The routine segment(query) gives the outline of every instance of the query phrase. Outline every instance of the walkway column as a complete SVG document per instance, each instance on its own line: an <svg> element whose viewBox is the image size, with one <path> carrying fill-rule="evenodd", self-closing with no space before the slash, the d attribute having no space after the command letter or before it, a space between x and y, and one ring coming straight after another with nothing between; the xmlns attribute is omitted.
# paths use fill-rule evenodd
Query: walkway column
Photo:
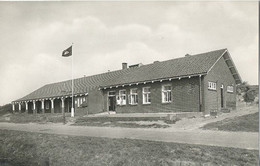
<svg viewBox="0 0 260 166"><path fill-rule="evenodd" d="M25 112L28 113L28 101L25 101L25 104L26 108Z"/></svg>
<svg viewBox="0 0 260 166"><path fill-rule="evenodd" d="M12 109L14 113L15 111L15 103L13 101L12 105Z"/></svg>
<svg viewBox="0 0 260 166"><path fill-rule="evenodd" d="M33 100L33 114L34 114L38 113L36 111L36 102L37 101Z"/></svg>
<svg viewBox="0 0 260 166"><path fill-rule="evenodd" d="M43 114L45 113L44 104L44 99L42 100L41 101L42 110Z"/></svg>
<svg viewBox="0 0 260 166"><path fill-rule="evenodd" d="M51 113L54 113L54 99L51 99Z"/></svg>
<svg viewBox="0 0 260 166"><path fill-rule="evenodd" d="M62 104L62 110L63 120L64 125L65 123L65 116L64 103L64 98L61 98Z"/></svg>
<svg viewBox="0 0 260 166"><path fill-rule="evenodd" d="M21 113L21 102L19 102L19 113Z"/></svg>

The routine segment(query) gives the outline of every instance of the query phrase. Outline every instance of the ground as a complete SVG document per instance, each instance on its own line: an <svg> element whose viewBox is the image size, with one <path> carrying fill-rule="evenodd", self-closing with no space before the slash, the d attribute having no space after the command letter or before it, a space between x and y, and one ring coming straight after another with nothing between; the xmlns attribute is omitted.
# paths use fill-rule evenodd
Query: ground
<svg viewBox="0 0 260 166"><path fill-rule="evenodd" d="M1 144L0 148L0 164L9 162L10 165L37 165L134 165L181 165L200 165L204 164L213 165L258 165L258 134L256 128L258 128L258 109L257 105L242 106L234 112L220 114L216 117L198 117L175 119L172 124L164 118L160 117L124 117L116 118L111 116L99 117L88 117L78 118L73 120L67 115L67 124L63 125L62 114L56 114L55 116L47 115L35 115L17 114L13 115L9 114L0 117L0 140ZM243 128L241 131L241 125L237 124L243 124Z"/></svg>
<svg viewBox="0 0 260 166"><path fill-rule="evenodd" d="M203 126L203 129L219 130L228 131L235 131L254 132L258 132L259 130L259 112L256 112L256 113L245 115L237 117L224 119L224 120L206 124L207 125Z"/></svg>
<svg viewBox="0 0 260 166"><path fill-rule="evenodd" d="M0 130L0 139L1 143L0 150L0 165L5 163L7 165L59 165L68 166L87 165L94 166L109 165L114 166L129 165L156 166L179 165L203 165L257 165L258 159L258 151L235 148L229 148L209 146L184 144L161 142L137 140L125 139L115 139L60 135L14 131Z"/></svg>
<svg viewBox="0 0 260 166"><path fill-rule="evenodd" d="M167 118L165 117L81 117L77 119L73 125L78 126L99 126L118 127L137 128L165 128L170 127L171 124L174 124L179 120L181 119L177 118L173 120L167 120Z"/></svg>

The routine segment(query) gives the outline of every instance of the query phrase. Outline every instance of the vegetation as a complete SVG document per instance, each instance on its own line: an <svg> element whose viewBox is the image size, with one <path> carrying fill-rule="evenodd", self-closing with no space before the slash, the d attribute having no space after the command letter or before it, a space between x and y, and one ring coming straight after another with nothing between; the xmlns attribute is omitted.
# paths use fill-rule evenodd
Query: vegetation
<svg viewBox="0 0 260 166"><path fill-rule="evenodd" d="M0 106L0 116L1 116L8 113L12 113L12 105L10 104L6 104L2 106Z"/></svg>
<svg viewBox="0 0 260 166"><path fill-rule="evenodd" d="M156 117L79 117L73 125L82 126L103 126L118 127L137 128L152 128L150 127L157 128L165 128L170 126L167 124L172 124L176 123L176 122L181 119L170 120L166 120L166 118ZM140 122L151 122L149 123L143 123L143 124Z"/></svg>
<svg viewBox="0 0 260 166"><path fill-rule="evenodd" d="M233 148L216 147L212 146L194 145L151 141L124 139L118 139L100 138L77 136L72 136L45 134L16 131L0 130L0 139L1 143L0 150L0 165L24 165L28 166L47 165L79 166L83 165L96 166L106 165L110 166L133 165L152 166L179 165L204 165L257 165L258 159L258 151Z"/></svg>
<svg viewBox="0 0 260 166"><path fill-rule="evenodd" d="M257 112L258 113L250 114L238 117L224 119L224 120L207 124L204 127L203 125L203 129L213 129L229 131L239 131L254 132L258 132L259 130L259 113Z"/></svg>
<svg viewBox="0 0 260 166"><path fill-rule="evenodd" d="M250 91L249 88L243 96L244 100L246 103L251 102L253 102L255 99L255 95L253 91Z"/></svg>
<svg viewBox="0 0 260 166"><path fill-rule="evenodd" d="M258 85L250 85L246 82L244 81L241 85L237 86L237 95L241 95L246 103L250 102L250 103L254 102L256 95L257 97L258 91Z"/></svg>

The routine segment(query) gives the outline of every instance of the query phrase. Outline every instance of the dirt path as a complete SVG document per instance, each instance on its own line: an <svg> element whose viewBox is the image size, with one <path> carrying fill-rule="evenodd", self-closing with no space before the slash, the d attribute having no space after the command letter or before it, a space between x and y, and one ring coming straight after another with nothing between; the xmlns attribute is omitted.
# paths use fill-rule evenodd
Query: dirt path
<svg viewBox="0 0 260 166"><path fill-rule="evenodd" d="M0 124L0 129L15 130L31 132L38 132L43 133L58 134L80 136L102 137L113 138L123 138L136 139L169 142L196 144L209 145L216 146L231 147L249 149L258 149L258 133L246 132L232 132L214 131L195 129L191 130L173 129L151 129L129 128L97 127L77 126L73 126L58 124L36 124L32 123L28 124L1 123Z"/></svg>

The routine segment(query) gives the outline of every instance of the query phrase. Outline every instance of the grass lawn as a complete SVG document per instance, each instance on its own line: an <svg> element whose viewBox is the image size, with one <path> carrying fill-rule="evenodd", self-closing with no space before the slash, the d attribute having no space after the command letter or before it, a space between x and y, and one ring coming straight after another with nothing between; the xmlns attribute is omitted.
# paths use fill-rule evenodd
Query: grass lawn
<svg viewBox="0 0 260 166"><path fill-rule="evenodd" d="M0 165L30 165L34 166L39 165L50 165L75 166L79 165L100 166L106 165L117 166L125 165L156 166L176 165L181 163L183 165L201 165L205 164L210 165L258 165L258 151L232 148L228 148L209 146L183 144L173 143L169 143L150 141L123 139L96 138L92 137L72 136L59 135L35 133L16 131L0 130L0 140L1 144L0 149Z"/></svg>
<svg viewBox="0 0 260 166"><path fill-rule="evenodd" d="M257 111L257 113L245 115L243 116L232 118L228 118L221 121L210 123L202 127L204 129L225 130L223 131L239 131L254 132L258 132L259 130L259 114Z"/></svg>
<svg viewBox="0 0 260 166"><path fill-rule="evenodd" d="M137 128L163 128L170 127L169 124L173 124L180 119L172 120L166 120L166 118L164 116L163 118L159 117L81 117L77 119L73 125L82 126L101 126L118 127Z"/></svg>

